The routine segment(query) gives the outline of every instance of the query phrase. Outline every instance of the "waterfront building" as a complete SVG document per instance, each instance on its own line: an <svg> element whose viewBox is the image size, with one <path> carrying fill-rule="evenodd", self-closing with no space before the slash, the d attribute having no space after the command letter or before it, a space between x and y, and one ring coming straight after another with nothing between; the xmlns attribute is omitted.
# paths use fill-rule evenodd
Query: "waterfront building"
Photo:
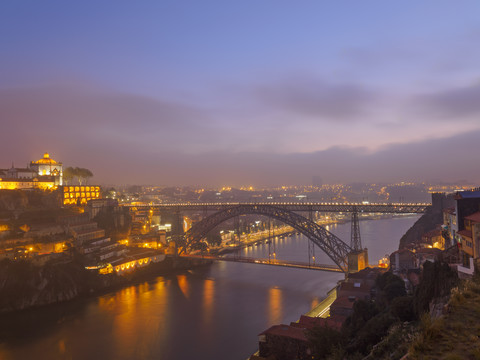
<svg viewBox="0 0 480 360"><path fill-rule="evenodd" d="M471 190L458 192L455 195L455 210L456 218L455 239L460 251L460 255L461 261L465 267L470 267L470 259L474 259L478 258L478 250L475 252L475 244L473 236L473 231L478 229L475 225L477 217L474 215L480 211L480 188L476 188ZM474 229L472 229L472 224L474 225Z"/></svg>
<svg viewBox="0 0 480 360"><path fill-rule="evenodd" d="M403 270L414 269L418 267L416 263L416 257L414 252L407 249L400 249L390 254L390 266L394 273L401 272Z"/></svg>
<svg viewBox="0 0 480 360"><path fill-rule="evenodd" d="M480 259L480 211L465 217L466 225L466 229L470 230L472 235L471 236L473 248L474 249L473 253L473 257L476 259Z"/></svg>
<svg viewBox="0 0 480 360"><path fill-rule="evenodd" d="M295 359L302 360L311 359L311 352L310 343L306 335L306 330L303 328L295 327L283 324L275 325L259 334L259 355L263 358L268 358L273 355L274 359Z"/></svg>
<svg viewBox="0 0 480 360"><path fill-rule="evenodd" d="M129 248L124 254L123 256L113 259L109 261L108 268L109 268L118 275L123 275L123 274L135 271L137 269L145 267L153 263L157 263L165 260L166 255L155 250L136 248Z"/></svg>
<svg viewBox="0 0 480 360"><path fill-rule="evenodd" d="M457 233L460 240L459 242L459 246L464 255L464 263L468 265L468 258L470 257L475 259L479 259L480 247L480 211L464 217L464 228Z"/></svg>
<svg viewBox="0 0 480 360"><path fill-rule="evenodd" d="M443 250L445 249L445 238L443 237L442 230L440 229L436 229L431 231L430 231L422 235L422 244L426 245L427 247L431 247Z"/></svg>

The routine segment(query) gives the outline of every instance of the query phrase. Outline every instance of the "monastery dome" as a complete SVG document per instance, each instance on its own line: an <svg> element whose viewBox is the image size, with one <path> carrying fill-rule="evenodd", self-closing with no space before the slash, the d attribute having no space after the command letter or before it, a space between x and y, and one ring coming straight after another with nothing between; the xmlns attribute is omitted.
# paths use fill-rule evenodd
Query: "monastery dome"
<svg viewBox="0 0 480 360"><path fill-rule="evenodd" d="M45 153L43 158L35 162L35 164L51 164L49 165L57 164L57 162L51 158L50 159L50 155L47 153Z"/></svg>

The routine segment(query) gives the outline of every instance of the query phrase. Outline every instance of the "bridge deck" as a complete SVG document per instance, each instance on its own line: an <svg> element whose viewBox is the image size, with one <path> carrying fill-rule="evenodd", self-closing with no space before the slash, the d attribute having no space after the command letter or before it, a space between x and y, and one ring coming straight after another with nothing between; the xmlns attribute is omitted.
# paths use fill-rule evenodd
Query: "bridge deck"
<svg viewBox="0 0 480 360"><path fill-rule="evenodd" d="M371 203L367 204L361 203L330 203L288 202L260 202L258 203L174 203L164 204L142 205L125 205L130 207L134 207L138 209L145 208L153 208L168 211L218 211L237 206L247 205L248 206L269 206L278 207L286 210L304 212L310 211L327 212L351 212L380 213L424 213L432 205L428 203L387 203L377 204Z"/></svg>
<svg viewBox="0 0 480 360"><path fill-rule="evenodd" d="M279 260L275 259L257 259L245 257L224 256L202 255L192 255L180 255L184 258L197 259L202 259L218 261L236 262L258 264L263 265L278 266L303 269L323 271L334 272L345 272L336 265L318 264L311 264L299 262Z"/></svg>

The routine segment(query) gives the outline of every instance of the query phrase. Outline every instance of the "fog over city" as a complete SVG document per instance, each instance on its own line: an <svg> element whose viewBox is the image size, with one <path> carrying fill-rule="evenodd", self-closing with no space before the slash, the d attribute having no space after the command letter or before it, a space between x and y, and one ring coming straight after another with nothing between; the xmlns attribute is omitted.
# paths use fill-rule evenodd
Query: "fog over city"
<svg viewBox="0 0 480 360"><path fill-rule="evenodd" d="M415 3L394 5L377 2L357 4L329 4L307 1L300 5L284 2L245 2L227 5L217 0L205 3L164 1L137 4L88 2L67 7L61 1L33 2L5 1L0 6L0 23L2 63L0 70L0 117L6 129L0 135L4 150L0 155L0 164L22 166L45 151L69 166L89 166L98 182L178 185L249 185L310 184L313 176L320 176L324 182L381 181L479 181L480 95L479 5L472 1L459 4L437 1L434 8Z"/></svg>

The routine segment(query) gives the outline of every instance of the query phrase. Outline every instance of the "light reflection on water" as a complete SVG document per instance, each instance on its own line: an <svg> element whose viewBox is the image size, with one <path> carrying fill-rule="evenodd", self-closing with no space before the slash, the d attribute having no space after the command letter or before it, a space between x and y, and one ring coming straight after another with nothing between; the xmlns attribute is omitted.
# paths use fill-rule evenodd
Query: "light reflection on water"
<svg viewBox="0 0 480 360"><path fill-rule="evenodd" d="M257 349L257 335L272 325L294 321L318 303L343 275L339 274L259 265L221 262L175 275L163 276L101 296L58 305L34 311L3 317L1 323L9 329L9 334L4 341L0 341L0 359L169 359L245 359ZM413 223L417 217L390 220L364 221L360 222L363 244L369 248L371 262L398 247L398 239ZM275 246L278 259L307 261L307 241L302 235L277 240ZM243 250L242 254L254 257L268 257L268 243ZM351 225L347 223L331 226L329 230L344 239L349 239ZM316 255L319 263L331 263L330 259L317 248Z"/></svg>
<svg viewBox="0 0 480 360"><path fill-rule="evenodd" d="M282 291L281 289L273 287L269 289L269 302L268 307L269 321L270 324L277 324L281 322L282 318L282 310L283 312L282 303Z"/></svg>

